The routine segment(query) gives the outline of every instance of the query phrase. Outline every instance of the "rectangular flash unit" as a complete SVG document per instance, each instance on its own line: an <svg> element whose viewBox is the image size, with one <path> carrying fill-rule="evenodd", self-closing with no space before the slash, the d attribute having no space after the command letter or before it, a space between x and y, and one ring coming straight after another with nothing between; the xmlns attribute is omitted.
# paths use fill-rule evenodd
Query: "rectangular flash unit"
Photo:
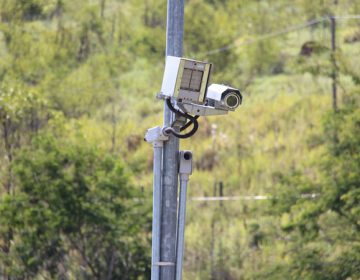
<svg viewBox="0 0 360 280"><path fill-rule="evenodd" d="M211 70L211 64L209 63L171 56L167 56L161 92L165 96L175 97L178 102L204 104L208 82Z"/></svg>

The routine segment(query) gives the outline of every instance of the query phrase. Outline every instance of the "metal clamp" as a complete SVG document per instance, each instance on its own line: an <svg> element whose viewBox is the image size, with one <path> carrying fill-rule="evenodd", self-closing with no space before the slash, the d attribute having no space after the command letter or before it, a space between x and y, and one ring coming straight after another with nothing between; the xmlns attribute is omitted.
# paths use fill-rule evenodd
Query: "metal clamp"
<svg viewBox="0 0 360 280"><path fill-rule="evenodd" d="M147 130L144 140L149 143L153 144L154 147L161 147L163 146L163 142L168 140L169 138L169 136L164 133L164 128L159 126L157 126Z"/></svg>
<svg viewBox="0 0 360 280"><path fill-rule="evenodd" d="M175 266L175 263L171 262L156 262L158 263L154 263L153 266Z"/></svg>

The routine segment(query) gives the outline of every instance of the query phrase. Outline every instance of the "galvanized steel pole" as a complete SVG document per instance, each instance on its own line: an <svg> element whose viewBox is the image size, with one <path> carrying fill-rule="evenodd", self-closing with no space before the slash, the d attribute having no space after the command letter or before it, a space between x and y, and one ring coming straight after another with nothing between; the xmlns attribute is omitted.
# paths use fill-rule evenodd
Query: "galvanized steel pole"
<svg viewBox="0 0 360 280"><path fill-rule="evenodd" d="M177 207L178 175L179 139L171 135L168 141L164 141L163 154L163 169L162 192L161 223L160 260L164 264L160 266L160 280L175 280L176 248ZM184 9L184 0L168 0L167 13L166 48L166 55L169 55L181 57L183 48ZM170 127L175 118L174 115L165 104L164 109L164 127Z"/></svg>
<svg viewBox="0 0 360 280"><path fill-rule="evenodd" d="M155 141L153 144L154 153L153 166L154 175L153 190L153 211L152 234L152 261L151 276L151 280L159 280L159 273L160 251L160 231L161 209L161 173L162 159L162 155L163 141Z"/></svg>

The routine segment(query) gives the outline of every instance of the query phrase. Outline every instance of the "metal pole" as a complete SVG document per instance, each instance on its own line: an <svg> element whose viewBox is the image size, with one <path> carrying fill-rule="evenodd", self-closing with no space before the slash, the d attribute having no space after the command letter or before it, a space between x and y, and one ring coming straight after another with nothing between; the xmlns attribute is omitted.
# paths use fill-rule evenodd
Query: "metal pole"
<svg viewBox="0 0 360 280"><path fill-rule="evenodd" d="M160 253L161 262L168 264L160 266L160 280L175 280L176 246L177 207L178 172L178 164L179 140L171 134L168 141L164 142L163 155L163 169L162 192L161 221L161 230ZM167 12L166 49L166 55L171 55L181 57L182 52L184 17L184 0L168 0ZM164 109L164 126L170 127L175 117L165 104Z"/></svg>
<svg viewBox="0 0 360 280"><path fill-rule="evenodd" d="M163 141L155 141L153 144L154 153L153 166L154 177L153 188L153 209L152 232L152 259L151 280L159 280L159 273L160 251L160 235L161 203L161 173L162 157L162 153Z"/></svg>
<svg viewBox="0 0 360 280"><path fill-rule="evenodd" d="M336 60L335 54L336 50L336 21L335 17L330 17L331 27L331 39L332 59L333 68L332 73L332 89L333 109L336 110L337 110L337 79Z"/></svg>
<svg viewBox="0 0 360 280"><path fill-rule="evenodd" d="M185 236L184 237L185 233L186 211L186 205L187 187L189 176L188 174L180 174L180 192L179 201L178 224L178 231L177 242L176 275L176 280L181 280L182 278L182 268L184 248L185 240L184 242Z"/></svg>

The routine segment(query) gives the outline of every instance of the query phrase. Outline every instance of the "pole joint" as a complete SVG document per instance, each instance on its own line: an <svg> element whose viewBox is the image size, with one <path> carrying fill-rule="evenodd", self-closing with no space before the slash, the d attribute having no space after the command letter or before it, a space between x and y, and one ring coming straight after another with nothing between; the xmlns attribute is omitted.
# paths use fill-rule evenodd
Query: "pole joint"
<svg viewBox="0 0 360 280"><path fill-rule="evenodd" d="M175 266L175 263L173 262L157 262L152 265L154 266Z"/></svg>

